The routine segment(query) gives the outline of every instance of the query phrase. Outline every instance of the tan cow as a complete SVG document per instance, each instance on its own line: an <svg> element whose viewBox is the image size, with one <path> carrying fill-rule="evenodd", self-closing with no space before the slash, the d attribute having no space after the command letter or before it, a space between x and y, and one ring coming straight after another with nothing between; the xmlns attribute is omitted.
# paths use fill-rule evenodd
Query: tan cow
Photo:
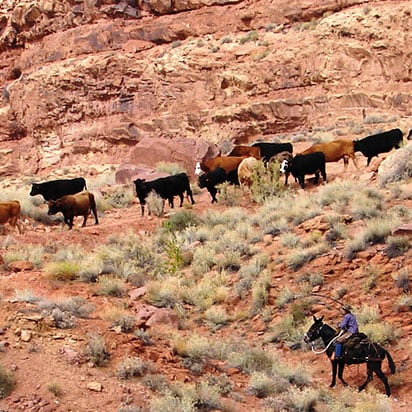
<svg viewBox="0 0 412 412"><path fill-rule="evenodd" d="M11 201L0 202L0 224L9 223L12 228L17 227L20 234L22 233L21 221L19 221L21 209L20 202L16 200Z"/></svg>
<svg viewBox="0 0 412 412"><path fill-rule="evenodd" d="M246 186L250 187L252 184L252 177L256 170L260 162L259 160L258 160L254 157L247 157L239 164L238 171L238 179L241 186Z"/></svg>
<svg viewBox="0 0 412 412"><path fill-rule="evenodd" d="M336 162L343 158L344 160L344 170L346 170L349 162L349 158L352 158L354 164L357 169L358 167L355 154L354 146L354 142L351 140L347 140L340 139L336 140L323 143L318 143L313 145L299 154L302 155L308 154L316 152L320 152L324 153L326 162Z"/></svg>

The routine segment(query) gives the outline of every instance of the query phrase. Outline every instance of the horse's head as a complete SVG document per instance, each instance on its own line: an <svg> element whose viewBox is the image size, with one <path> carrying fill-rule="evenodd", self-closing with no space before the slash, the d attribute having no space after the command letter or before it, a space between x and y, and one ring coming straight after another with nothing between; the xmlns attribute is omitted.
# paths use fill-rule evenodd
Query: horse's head
<svg viewBox="0 0 412 412"><path fill-rule="evenodd" d="M304 337L304 341L307 343L313 342L315 340L321 337L321 331L325 324L323 322L323 317L320 317L318 320L315 315L314 317L313 315L314 322L307 332Z"/></svg>

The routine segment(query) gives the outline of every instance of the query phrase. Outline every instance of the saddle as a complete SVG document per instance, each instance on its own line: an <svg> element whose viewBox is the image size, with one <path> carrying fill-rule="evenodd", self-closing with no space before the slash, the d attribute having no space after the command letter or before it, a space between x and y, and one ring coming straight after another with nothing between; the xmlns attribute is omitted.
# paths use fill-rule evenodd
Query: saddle
<svg viewBox="0 0 412 412"><path fill-rule="evenodd" d="M361 332L354 334L348 338L346 342L343 343L342 353L342 357L346 359L351 359L353 360L358 359L362 359L367 357L369 353L370 344L371 344L367 336L364 333Z"/></svg>
<svg viewBox="0 0 412 412"><path fill-rule="evenodd" d="M352 349L358 347L362 345L369 344L369 340L367 336L363 333L361 331L350 336L344 344L345 349Z"/></svg>

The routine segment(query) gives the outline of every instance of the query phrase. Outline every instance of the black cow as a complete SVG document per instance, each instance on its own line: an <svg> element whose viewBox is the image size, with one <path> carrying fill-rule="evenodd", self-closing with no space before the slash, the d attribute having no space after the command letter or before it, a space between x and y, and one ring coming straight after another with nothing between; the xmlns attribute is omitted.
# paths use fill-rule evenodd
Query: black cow
<svg viewBox="0 0 412 412"><path fill-rule="evenodd" d="M177 195L180 197L180 208L183 203L184 193L185 191L189 200L190 197L191 204L195 203L190 186L189 179L186 173L178 173L178 174L156 179L152 181L145 181L145 179L136 179L134 182L136 189L137 196L141 205L142 217L144 214L144 206L146 203L146 196L152 191L156 192L163 200L167 199L171 208L174 208L173 198Z"/></svg>
<svg viewBox="0 0 412 412"><path fill-rule="evenodd" d="M67 179L55 180L42 183L33 183L31 191L29 196L42 195L45 201L56 200L66 195L72 195L87 189L85 179L81 177L82 178Z"/></svg>
<svg viewBox="0 0 412 412"><path fill-rule="evenodd" d="M49 200L48 205L49 206L48 215L53 215L59 212L63 213L65 223L69 225L69 229L72 229L73 225L74 216L83 216L84 220L82 226L86 226L86 222L89 214L93 212L95 219L95 224L98 224L97 210L94 195L91 193L86 191L72 195L66 195L56 200Z"/></svg>
<svg viewBox="0 0 412 412"><path fill-rule="evenodd" d="M403 141L403 134L401 130L397 128L392 130L368 136L362 139L358 140L354 140L354 151L356 152L360 151L367 159L367 166L370 164L371 160L374 156L378 157L378 154L388 152L392 150L392 148L399 149L401 144Z"/></svg>
<svg viewBox="0 0 412 412"><path fill-rule="evenodd" d="M286 174L285 184L287 184L287 178L290 173L297 179L301 187L304 189L305 187L304 179L306 174L315 174L315 184L317 184L319 179L319 175L322 174L323 181L326 182L326 178L325 155L321 152L315 152L310 154L302 155L297 155L290 160L283 160L280 171Z"/></svg>
<svg viewBox="0 0 412 412"><path fill-rule="evenodd" d="M287 151L285 152L293 153L293 147L291 143L282 143L262 142L256 142L252 144L252 147L260 147L260 152L261 158L265 164L275 155L281 152Z"/></svg>
<svg viewBox="0 0 412 412"><path fill-rule="evenodd" d="M213 171L200 175L198 184L200 188L206 188L212 197L212 204L217 202L216 195L218 191L216 186L227 181L231 184L235 185L239 185L239 182L237 173L237 169L233 170L228 173L221 167L216 167Z"/></svg>

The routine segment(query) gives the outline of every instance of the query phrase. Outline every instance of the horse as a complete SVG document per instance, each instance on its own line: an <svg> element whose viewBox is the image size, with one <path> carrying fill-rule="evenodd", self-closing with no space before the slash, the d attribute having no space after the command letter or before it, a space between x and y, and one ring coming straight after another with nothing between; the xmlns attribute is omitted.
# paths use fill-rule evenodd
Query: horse
<svg viewBox="0 0 412 412"><path fill-rule="evenodd" d="M367 367L367 379L357 390L362 391L373 378L373 371L378 376L385 386L386 395L390 396L391 393L387 378L381 368L382 362L386 356L389 366L391 374L395 374L395 365L390 353L377 343L371 342L362 334L366 339L361 340L358 344L352 346L345 343L346 351L344 347L342 358L333 359L334 349L334 342L338 336L336 330L323 322L323 317L318 319L313 315L314 322L304 337L304 341L310 345L315 353L312 342L321 337L326 348L321 353L325 352L331 361L332 367L332 381L329 387L334 387L336 383L336 374L338 371L338 377L343 384L347 386L346 382L343 378L343 373L345 365L366 363Z"/></svg>

